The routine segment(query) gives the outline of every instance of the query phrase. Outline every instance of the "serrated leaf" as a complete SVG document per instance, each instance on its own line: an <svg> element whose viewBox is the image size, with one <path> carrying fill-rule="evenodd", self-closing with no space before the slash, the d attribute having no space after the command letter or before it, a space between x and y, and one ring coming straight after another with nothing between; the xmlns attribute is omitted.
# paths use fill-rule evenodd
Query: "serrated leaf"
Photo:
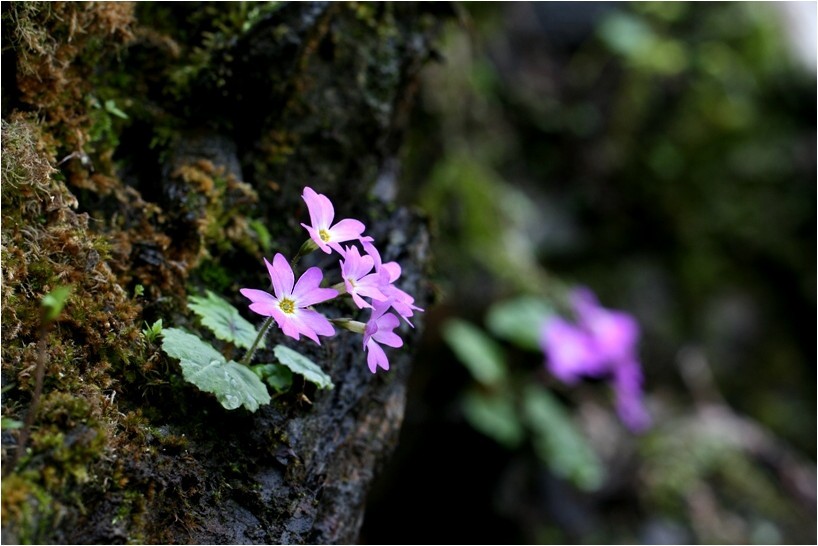
<svg viewBox="0 0 818 546"><path fill-rule="evenodd" d="M491 306L486 317L486 324L488 328L495 336L508 340L522 348L536 351L540 351L540 331L545 320L554 313L553 307L541 299L525 296L497 303Z"/></svg>
<svg viewBox="0 0 818 546"><path fill-rule="evenodd" d="M287 367L280 364L258 364L250 367L262 380L279 393L287 391L291 387L293 380L293 372Z"/></svg>
<svg viewBox="0 0 818 546"><path fill-rule="evenodd" d="M581 488L587 490L595 490L602 484L603 470L596 454L576 427L567 412L549 392L538 386L530 386L524 391L523 402L523 414L527 424L533 433L533 442L536 453L551 469L556 474L571 481Z"/></svg>
<svg viewBox="0 0 818 546"><path fill-rule="evenodd" d="M489 386L496 385L504 380L506 375L506 366L502 349L498 346L496 342L478 328L467 322L457 319L452 319L443 324L442 335L460 361L468 368L474 378L481 383Z"/></svg>
<svg viewBox="0 0 818 546"><path fill-rule="evenodd" d="M517 447L523 439L524 430L514 406L514 401L508 396L499 392L489 393L473 390L466 393L462 401L462 409L465 417L470 424L480 432L490 437L506 447L511 448Z"/></svg>
<svg viewBox="0 0 818 546"><path fill-rule="evenodd" d="M201 323L212 331L218 339L233 343L237 346L247 349L251 347L258 334L256 328L239 314L238 310L227 301L208 290L204 298L192 295L188 297L189 307L201 318ZM259 343L259 348L264 348L264 339Z"/></svg>
<svg viewBox="0 0 818 546"><path fill-rule="evenodd" d="M330 376L325 373L321 368L310 359L295 351L283 345L277 345L274 349L274 354L281 364L287 367L294 373L302 375L306 380L315 384L318 388L325 389L332 389L334 386Z"/></svg>
<svg viewBox="0 0 818 546"><path fill-rule="evenodd" d="M180 360L180 365L185 379L197 386L200 390L214 394L223 407L230 410L243 406L254 413L260 405L269 403L271 399L266 387L255 373L247 367L232 361L226 361L224 357L210 345L196 336L175 328L165 328L162 333L162 348L165 353Z"/></svg>

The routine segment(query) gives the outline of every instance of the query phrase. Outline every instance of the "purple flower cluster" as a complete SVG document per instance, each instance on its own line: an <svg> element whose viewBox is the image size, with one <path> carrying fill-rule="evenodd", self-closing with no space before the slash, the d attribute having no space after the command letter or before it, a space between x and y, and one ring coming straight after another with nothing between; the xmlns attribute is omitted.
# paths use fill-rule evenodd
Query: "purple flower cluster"
<svg viewBox="0 0 818 546"><path fill-rule="evenodd" d="M570 297L572 308L576 316L576 322L570 322L558 316L551 317L544 323L541 332L541 346L547 358L547 365L552 374L567 384L574 384L584 377L610 377L615 391L617 412L624 424L634 431L642 431L650 426L650 418L642 402L642 371L635 352L639 336L639 327L633 317L626 313L607 309L600 306L594 294L584 287L573 291Z"/></svg>
<svg viewBox="0 0 818 546"><path fill-rule="evenodd" d="M371 372L375 373L378 368L389 370L389 361L381 345L398 348L404 343L393 330L400 325L399 316L412 326L410 319L416 311L424 311L414 304L414 298L394 284L401 275L401 267L395 262L383 263L371 237L364 235L365 225L356 219L344 219L333 224L335 213L332 202L325 196L305 186L302 196L308 208L311 225L302 224L309 234L311 241L304 245L312 250L319 249L328 254L336 251L342 258L339 262L342 281L332 288L320 288L324 274L318 266L307 269L296 283L292 266L282 254L276 254L272 263L264 259L273 285L273 293L244 287L240 292L251 301L250 309L256 313L273 318L284 334L298 340L302 334L320 345L319 336L333 336L335 331L332 321L310 307L347 293L358 308L370 310L369 320L365 324L349 319L335 320L336 324L363 334L363 348L367 353L367 362ZM362 246L363 254L354 244L342 245L357 242ZM398 315L388 312L391 308Z"/></svg>

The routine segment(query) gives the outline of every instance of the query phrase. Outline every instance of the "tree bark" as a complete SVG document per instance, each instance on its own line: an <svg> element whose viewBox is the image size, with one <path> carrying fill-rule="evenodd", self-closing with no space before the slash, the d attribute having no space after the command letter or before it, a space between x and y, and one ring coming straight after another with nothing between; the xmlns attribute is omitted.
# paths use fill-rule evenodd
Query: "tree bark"
<svg viewBox="0 0 818 546"><path fill-rule="evenodd" d="M291 258L307 236L299 224L308 220L300 192L308 185L333 199L337 218L361 218L387 261L396 259L402 267L401 288L414 295L422 308L430 301L428 237L423 218L392 203L397 190L401 144L420 69L429 58L441 15L420 5L300 3L39 4L11 2L3 10L3 208L3 417L22 423L30 410L35 417L25 446L19 446L20 430L3 427L3 542L88 543L157 542L222 543L355 543L371 480L395 446L403 414L412 349L422 330L422 315L402 335L406 346L390 353L391 371L372 375L367 368L359 334L341 332L317 344L297 344L334 379L335 389L323 392L304 382L255 412L224 410L213 398L183 381L177 364L140 333L146 321L203 331L185 307L185 294L211 289L245 310L238 287L266 288L269 283L261 258L280 252ZM48 334L40 334L40 298L62 283L73 287L67 305ZM46 371L41 400L35 400L37 345L47 335ZM316 252L301 264L337 267L337 259ZM296 343L274 328L267 345ZM256 362L275 361L270 349L259 351ZM326 312L340 317L350 311L337 303Z"/></svg>

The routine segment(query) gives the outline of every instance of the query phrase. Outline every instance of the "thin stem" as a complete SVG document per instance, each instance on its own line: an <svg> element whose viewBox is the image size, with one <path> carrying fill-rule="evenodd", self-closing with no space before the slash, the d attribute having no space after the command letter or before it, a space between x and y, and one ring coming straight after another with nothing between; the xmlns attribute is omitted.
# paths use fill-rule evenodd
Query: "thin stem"
<svg viewBox="0 0 818 546"><path fill-rule="evenodd" d="M263 324L260 330L258 335L250 349L249 349L241 363L245 365L245 366L249 366L255 353L258 346L261 341L274 320L273 316L269 316Z"/></svg>
<svg viewBox="0 0 818 546"><path fill-rule="evenodd" d="M311 239L307 239L302 245L299 249L297 253L290 262L290 267L294 269L300 258L318 249L317 244Z"/></svg>
<svg viewBox="0 0 818 546"><path fill-rule="evenodd" d="M40 328L40 338L38 344L38 356L35 374L35 388L23 427L20 432L18 440L18 444L11 458L3 468L5 474L7 469L13 471L18 461L25 451L36 414L43 387L46 358L48 326L50 326L50 321L46 321Z"/></svg>

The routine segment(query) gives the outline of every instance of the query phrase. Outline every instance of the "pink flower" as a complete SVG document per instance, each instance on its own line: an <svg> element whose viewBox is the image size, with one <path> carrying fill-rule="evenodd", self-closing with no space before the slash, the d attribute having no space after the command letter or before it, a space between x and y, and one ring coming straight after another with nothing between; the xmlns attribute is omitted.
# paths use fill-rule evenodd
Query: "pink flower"
<svg viewBox="0 0 818 546"><path fill-rule="evenodd" d="M576 384L581 377L586 375L595 376L604 375L608 370L607 363L602 359L597 351L593 339L588 333L559 317L551 317L543 325L541 336L541 342L543 350L547 358L548 367L552 374L566 384Z"/></svg>
<svg viewBox="0 0 818 546"><path fill-rule="evenodd" d="M334 335L335 331L328 319L319 313L306 307L337 297L338 293L335 289L318 287L323 279L323 272L317 267L308 268L294 286L294 273L285 257L278 252L271 263L264 259L273 284L274 296L265 291L247 288L239 290L243 295L251 300L250 309L260 315L273 317L284 334L298 340L302 334L319 344L318 335L327 336Z"/></svg>
<svg viewBox="0 0 818 546"><path fill-rule="evenodd" d="M385 274L381 280L386 281L379 287L381 292L386 296L392 307L411 327L414 327L409 318L413 316L415 310L423 312L424 310L414 305L414 298L393 284L399 278L402 272L400 265L395 262L390 262L383 264L379 253L374 245L372 237L363 237L361 241L363 248L373 260L375 265L376 271L385 271Z"/></svg>
<svg viewBox="0 0 818 546"><path fill-rule="evenodd" d="M373 307L362 298L362 296L370 297L374 300L386 300L387 296L382 293L379 287L383 285L385 280L385 274L376 272L370 273L375 265L372 257L367 255L361 256L357 248L353 246L345 248L343 261L339 262L341 267L341 274L345 284L346 290L352 297L357 306L362 309Z"/></svg>
<svg viewBox="0 0 818 546"><path fill-rule="evenodd" d="M644 405L642 398L642 373L639 363L633 359L628 359L617 366L613 373L613 384L616 397L616 408L621 421L630 429L635 432L641 432L649 428L651 424L651 419Z"/></svg>
<svg viewBox="0 0 818 546"><path fill-rule="evenodd" d="M594 294L585 287L574 290L571 296L571 301L580 323L593 337L599 354L602 359L617 361L627 360L634 353L639 336L639 329L638 325L632 316L623 312L606 309L600 306Z"/></svg>
<svg viewBox="0 0 818 546"><path fill-rule="evenodd" d="M571 293L571 304L578 320L574 324L558 317L548 319L543 325L541 333L541 346L547 358L547 365L552 374L567 384L576 383L583 376L601 377L606 376L611 378L616 396L616 409L622 422L634 432L641 432L650 426L650 419L642 399L642 372L636 356L636 347L639 337L639 328L634 318L626 313L607 309L600 306L594 294L584 287Z"/></svg>
<svg viewBox="0 0 818 546"><path fill-rule="evenodd" d="M317 193L309 187L305 187L302 196L307 205L312 225L301 224L309 233L311 238L321 250L329 254L332 248L343 255L342 250L339 243L347 241L360 239L365 228L364 224L357 220L351 219L344 219L331 226L334 216L334 209L332 203L325 195Z"/></svg>
<svg viewBox="0 0 818 546"><path fill-rule="evenodd" d="M367 362L370 372L375 373L378 367L389 371L389 361L383 349L379 344L383 344L395 348L403 346L401 338L392 331L400 324L399 319L393 314L384 312L389 308L388 304L375 303L369 320L366 325L363 340L364 351L368 351Z"/></svg>
<svg viewBox="0 0 818 546"><path fill-rule="evenodd" d="M381 291L387 296L393 309L413 328L415 327L408 318L413 316L415 311L423 312L425 310L414 305L414 298L404 291L395 286L394 282L400 277L401 273L400 265L395 262L390 262L382 265L382 270L387 272L387 278L389 282Z"/></svg>

